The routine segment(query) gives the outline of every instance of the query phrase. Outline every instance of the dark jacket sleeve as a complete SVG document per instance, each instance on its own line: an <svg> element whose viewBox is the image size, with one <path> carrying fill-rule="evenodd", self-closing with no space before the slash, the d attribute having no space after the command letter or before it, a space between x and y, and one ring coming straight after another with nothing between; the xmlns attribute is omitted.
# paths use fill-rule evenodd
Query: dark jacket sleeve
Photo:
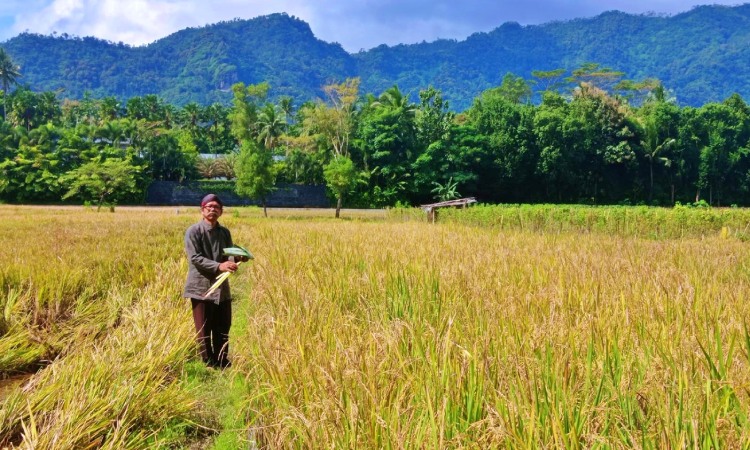
<svg viewBox="0 0 750 450"><path fill-rule="evenodd" d="M219 267L220 263L208 258L205 252L199 230L195 228L191 228L185 236L185 247L188 258L193 265L202 273L206 276L211 277L215 275L219 272Z"/></svg>

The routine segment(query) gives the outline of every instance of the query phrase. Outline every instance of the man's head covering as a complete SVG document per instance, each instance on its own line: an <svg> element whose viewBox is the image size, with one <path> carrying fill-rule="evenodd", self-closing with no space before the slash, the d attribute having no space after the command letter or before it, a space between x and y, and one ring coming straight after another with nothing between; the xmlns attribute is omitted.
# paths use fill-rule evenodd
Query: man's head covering
<svg viewBox="0 0 750 450"><path fill-rule="evenodd" d="M208 194L202 199L201 203L201 207L203 207L207 204L211 202L215 202L219 204L219 205L223 207L223 203L222 202L217 195L213 194Z"/></svg>

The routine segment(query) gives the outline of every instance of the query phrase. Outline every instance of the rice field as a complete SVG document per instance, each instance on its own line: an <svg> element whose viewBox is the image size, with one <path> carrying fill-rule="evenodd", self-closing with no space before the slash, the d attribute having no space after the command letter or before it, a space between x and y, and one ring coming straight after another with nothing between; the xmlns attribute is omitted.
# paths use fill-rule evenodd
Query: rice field
<svg viewBox="0 0 750 450"><path fill-rule="evenodd" d="M256 259L230 278L235 296L231 348L232 368L222 372L201 367L194 344L189 306L180 296L187 267L181 243L185 228L200 218L197 208L118 208L113 214L78 208L35 208L0 206L5 218L0 229L0 448L42 449L121 448L359 448L683 449L750 448L750 252L745 237L745 211L680 211L650 219L651 210L633 214L616 209L561 213L557 209L475 214L447 213L438 224L427 224L420 211L343 212L344 220L333 220L331 211L271 211L268 219L256 208L228 208L221 220L232 231L235 242L251 250Z"/></svg>

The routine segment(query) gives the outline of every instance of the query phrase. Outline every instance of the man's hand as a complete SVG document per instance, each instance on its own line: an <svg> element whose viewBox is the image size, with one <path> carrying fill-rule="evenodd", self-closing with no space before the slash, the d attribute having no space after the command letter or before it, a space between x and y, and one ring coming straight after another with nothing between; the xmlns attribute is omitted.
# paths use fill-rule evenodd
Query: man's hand
<svg viewBox="0 0 750 450"><path fill-rule="evenodd" d="M230 261L226 261L219 264L219 271L222 272L235 272L237 269L237 264L234 262Z"/></svg>

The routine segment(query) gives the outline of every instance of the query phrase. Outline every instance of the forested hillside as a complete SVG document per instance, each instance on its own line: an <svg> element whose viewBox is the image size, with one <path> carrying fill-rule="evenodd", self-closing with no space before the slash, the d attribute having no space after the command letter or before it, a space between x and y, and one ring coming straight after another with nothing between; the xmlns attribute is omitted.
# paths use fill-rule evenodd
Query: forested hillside
<svg viewBox="0 0 750 450"><path fill-rule="evenodd" d="M322 85L332 79L343 79L355 73L354 61L339 45L326 43L315 38L306 22L281 14L247 20L236 20L199 28L186 29L144 47L131 47L89 37L81 38L66 35L46 36L24 33L4 43L5 49L22 68L24 78L19 81L38 91L62 91L61 97L80 99L87 91L95 98L113 96L123 99L155 93L171 104L183 105L193 101L205 104L217 102L228 103L231 98L230 88L233 83L266 81L273 86L275 95L304 99L314 98Z"/></svg>
<svg viewBox="0 0 750 450"><path fill-rule="evenodd" d="M1 44L23 70L22 83L37 91L60 91L59 97L82 98L86 91L96 98L114 96L122 100L155 93L171 104L230 102L229 86L238 81L250 84L268 81L275 97L290 96L298 103L321 96L320 86L350 77L361 77L364 92L381 92L396 84L415 101L418 90L433 86L441 91L453 110L464 111L482 91L498 85L508 72L535 82L532 72L565 69L562 80L588 61L622 73L622 78L638 82L650 77L660 79L682 105L699 106L707 102L720 101L736 92L746 98L750 96L750 4L735 7L703 6L672 17L633 15L610 11L594 18L529 26L507 23L488 33L477 33L462 41L446 40L411 45L383 46L349 55L340 45L319 41L304 21L282 14L226 22L180 31L147 46L133 47L89 37L82 38L64 35L46 36L24 33Z"/></svg>
<svg viewBox="0 0 750 450"><path fill-rule="evenodd" d="M182 31L145 47L135 48L88 38L19 36L0 49L0 202L49 202L141 203L148 184L155 180L183 182L224 178L224 187L263 204L276 183L325 184L338 205L373 207L423 204L467 195L488 203L533 203L750 205L750 121L747 48L749 5L741 7L702 7L673 18L606 13L594 19L529 27L507 24L490 33L474 35L465 40L384 47L350 56L338 45L317 41L306 23L282 14Z"/></svg>

